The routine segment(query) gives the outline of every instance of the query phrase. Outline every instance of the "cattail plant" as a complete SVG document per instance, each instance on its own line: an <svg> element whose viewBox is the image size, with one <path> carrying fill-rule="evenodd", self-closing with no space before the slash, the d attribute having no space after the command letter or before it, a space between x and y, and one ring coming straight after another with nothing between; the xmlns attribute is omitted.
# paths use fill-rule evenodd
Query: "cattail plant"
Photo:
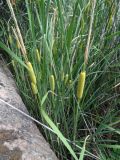
<svg viewBox="0 0 120 160"><path fill-rule="evenodd" d="M36 78L33 68L32 64L29 62L25 63L27 64L29 75L31 83L31 87L34 95L38 93L38 91L36 83Z"/></svg>
<svg viewBox="0 0 120 160"><path fill-rule="evenodd" d="M36 84L35 85L32 81L31 83L31 87L34 95L38 93L38 90Z"/></svg>
<svg viewBox="0 0 120 160"><path fill-rule="evenodd" d="M55 82L54 75L50 75L49 79L51 91L54 92L55 88Z"/></svg>
<svg viewBox="0 0 120 160"><path fill-rule="evenodd" d="M10 0L6 0L9 8L10 10L11 15L14 21L15 27L16 28L12 28L13 30L14 36L15 34L16 39L20 46L22 53L24 57L26 63L28 61L26 48L25 47L21 32L19 28L17 20L14 12L13 7Z"/></svg>
<svg viewBox="0 0 120 160"><path fill-rule="evenodd" d="M84 86L85 84L86 72L84 71L82 71L79 76L77 90L77 97L79 101L82 97L83 95Z"/></svg>
<svg viewBox="0 0 120 160"><path fill-rule="evenodd" d="M31 63L29 62L26 63L28 68L30 79L32 83L36 84L36 77Z"/></svg>
<svg viewBox="0 0 120 160"><path fill-rule="evenodd" d="M41 54L38 49L36 49L36 53L37 61L40 62L41 56L40 58Z"/></svg>
<svg viewBox="0 0 120 160"><path fill-rule="evenodd" d="M94 13L96 4L96 0L93 0L92 2L92 6L91 15L90 24L88 34L87 42L84 55L84 64L87 65L88 61L89 51L90 47L90 43L91 39L92 29L94 18Z"/></svg>
<svg viewBox="0 0 120 160"><path fill-rule="evenodd" d="M91 1L93 2L92 5L91 16L89 30L88 35L87 42L84 55L84 71L81 72L79 76L78 84L77 89L77 97L79 101L82 97L83 95L83 93L85 82L86 75L85 68L88 62L89 51L90 47L90 43L91 37L92 29L94 18L94 14L96 2L96 0Z"/></svg>

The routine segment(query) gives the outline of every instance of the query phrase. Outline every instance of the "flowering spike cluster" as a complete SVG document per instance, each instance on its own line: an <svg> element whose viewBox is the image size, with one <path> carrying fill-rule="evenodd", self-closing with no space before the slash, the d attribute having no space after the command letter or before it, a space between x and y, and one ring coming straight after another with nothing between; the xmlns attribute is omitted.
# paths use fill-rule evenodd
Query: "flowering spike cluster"
<svg viewBox="0 0 120 160"><path fill-rule="evenodd" d="M55 88L55 82L54 75L50 75L49 79L51 91L54 92Z"/></svg>
<svg viewBox="0 0 120 160"><path fill-rule="evenodd" d="M29 62L25 63L27 64L29 75L31 82L31 86L33 93L33 94L37 94L38 92L36 82L36 77L31 63Z"/></svg>
<svg viewBox="0 0 120 160"><path fill-rule="evenodd" d="M85 72L81 72L79 76L77 90L77 97L80 101L81 97L82 99L84 88L86 76L86 72L84 71Z"/></svg>
<svg viewBox="0 0 120 160"><path fill-rule="evenodd" d="M33 94L37 94L38 92L38 90L36 84L35 85L32 81L31 83L31 87L33 92Z"/></svg>
<svg viewBox="0 0 120 160"><path fill-rule="evenodd" d="M27 65L28 69L31 82L34 82L32 83L36 84L36 77L31 63L29 62L27 62Z"/></svg>
<svg viewBox="0 0 120 160"><path fill-rule="evenodd" d="M41 55L38 49L36 49L36 54L38 62L40 62L41 57L39 56Z"/></svg>

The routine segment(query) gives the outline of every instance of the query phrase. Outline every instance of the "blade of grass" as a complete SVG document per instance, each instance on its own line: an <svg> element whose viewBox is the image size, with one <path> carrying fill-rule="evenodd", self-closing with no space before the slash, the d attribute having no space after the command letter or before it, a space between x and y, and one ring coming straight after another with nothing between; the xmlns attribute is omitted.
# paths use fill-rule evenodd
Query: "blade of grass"
<svg viewBox="0 0 120 160"><path fill-rule="evenodd" d="M81 151L80 155L79 160L83 160L84 158L85 150L86 142L89 137L89 134L85 139L82 150Z"/></svg>
<svg viewBox="0 0 120 160"><path fill-rule="evenodd" d="M41 106L41 113L44 118L46 121L57 135L66 147L69 151L72 156L73 156L75 160L79 160L78 159L75 153L68 142L67 141L66 139L60 131L49 117L46 113L44 109L44 105L43 105L48 95L48 93L44 95L44 98L43 96L41 103L42 101Z"/></svg>
<svg viewBox="0 0 120 160"><path fill-rule="evenodd" d="M28 68L24 62L24 61L19 58L21 57L19 57L7 47L4 43L0 42L0 48L2 48L5 52L6 50L6 54L7 53L12 57L23 66L24 66L27 70Z"/></svg>

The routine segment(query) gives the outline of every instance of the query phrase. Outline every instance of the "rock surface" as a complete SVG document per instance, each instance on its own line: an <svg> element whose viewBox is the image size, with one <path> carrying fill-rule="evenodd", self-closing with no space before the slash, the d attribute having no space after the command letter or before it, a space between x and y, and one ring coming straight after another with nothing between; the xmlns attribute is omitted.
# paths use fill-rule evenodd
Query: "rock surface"
<svg viewBox="0 0 120 160"><path fill-rule="evenodd" d="M48 144L40 133L35 124L29 119L25 117L25 116L14 110L7 105L0 101L0 160L57 160L57 158L53 152L50 148ZM9 71L1 61L0 62L0 98L19 109L28 114L28 112L21 99L18 93L14 82Z"/></svg>

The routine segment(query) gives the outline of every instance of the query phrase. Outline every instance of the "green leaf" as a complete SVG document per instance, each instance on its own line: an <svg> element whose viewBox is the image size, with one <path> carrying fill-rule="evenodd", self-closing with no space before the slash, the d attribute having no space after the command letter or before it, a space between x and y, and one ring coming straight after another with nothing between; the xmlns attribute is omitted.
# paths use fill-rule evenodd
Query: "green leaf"
<svg viewBox="0 0 120 160"><path fill-rule="evenodd" d="M85 139L82 150L81 151L80 155L79 160L83 160L84 158L85 150L86 142L89 137L89 134Z"/></svg>
<svg viewBox="0 0 120 160"><path fill-rule="evenodd" d="M6 54L7 53L18 62L27 69L28 69L28 68L24 62L24 61L21 60L19 56L18 58L17 54L16 56L15 53L10 50L6 45L1 42L0 43L0 48L2 48L5 52L6 50Z"/></svg>
<svg viewBox="0 0 120 160"><path fill-rule="evenodd" d="M44 110L43 105L42 105L41 109L41 113L44 118L49 125L54 131L56 134L60 139L69 151L72 156L73 156L75 160L79 160L78 159L75 153L68 142L67 141L66 139L60 131L53 122L48 116ZM41 104L43 104L44 103L46 98L47 98L48 93L46 94L45 95L42 100Z"/></svg>
<svg viewBox="0 0 120 160"><path fill-rule="evenodd" d="M106 148L119 149L120 149L120 145L115 145L103 144L98 144L101 146Z"/></svg>
<svg viewBox="0 0 120 160"><path fill-rule="evenodd" d="M41 105L42 107L44 103L47 98L49 92L47 92L43 97L41 101Z"/></svg>

